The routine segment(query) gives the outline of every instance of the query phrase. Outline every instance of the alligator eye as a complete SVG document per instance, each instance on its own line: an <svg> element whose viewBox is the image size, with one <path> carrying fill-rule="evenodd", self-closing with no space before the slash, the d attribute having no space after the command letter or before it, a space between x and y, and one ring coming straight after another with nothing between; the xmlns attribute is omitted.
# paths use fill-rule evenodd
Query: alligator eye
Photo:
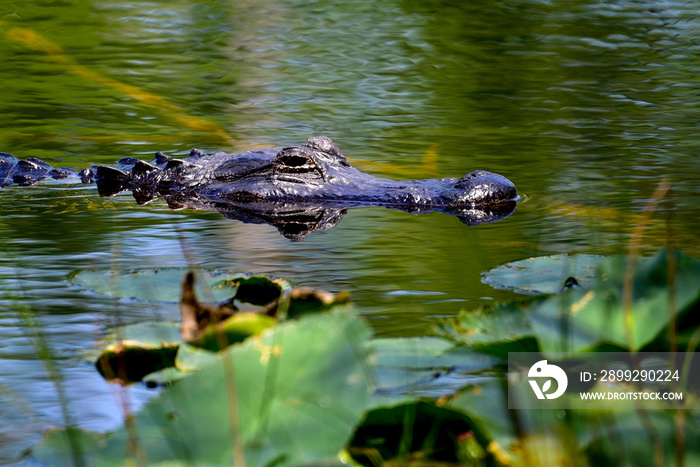
<svg viewBox="0 0 700 467"><path fill-rule="evenodd" d="M280 166L289 169L307 169L316 168L317 164L311 152L306 148L298 146L283 148L276 157L277 161Z"/></svg>
<svg viewBox="0 0 700 467"><path fill-rule="evenodd" d="M299 154L283 154L278 157L279 161L283 164L290 167L301 167L307 164L315 164L311 159Z"/></svg>
<svg viewBox="0 0 700 467"><path fill-rule="evenodd" d="M307 180L320 178L326 180L324 172L323 165L319 163L315 154L308 148L301 146L295 146L282 149L277 155L275 171L279 174L292 174L296 177L301 177Z"/></svg>

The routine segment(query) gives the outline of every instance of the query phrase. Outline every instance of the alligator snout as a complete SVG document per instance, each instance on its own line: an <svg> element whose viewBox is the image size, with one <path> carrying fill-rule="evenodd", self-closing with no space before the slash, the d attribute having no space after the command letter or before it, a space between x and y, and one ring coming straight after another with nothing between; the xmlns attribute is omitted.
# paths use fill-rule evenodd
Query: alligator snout
<svg viewBox="0 0 700 467"><path fill-rule="evenodd" d="M490 205L504 202L517 200L518 194L516 187L510 180L501 175L482 170L477 170L462 177L454 186L455 193L452 197L454 204L461 205Z"/></svg>

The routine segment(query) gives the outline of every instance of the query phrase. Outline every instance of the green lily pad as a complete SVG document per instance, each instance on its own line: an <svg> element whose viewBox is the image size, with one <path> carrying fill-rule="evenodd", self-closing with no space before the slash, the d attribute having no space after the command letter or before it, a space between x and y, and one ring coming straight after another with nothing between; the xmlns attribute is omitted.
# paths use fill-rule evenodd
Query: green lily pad
<svg viewBox="0 0 700 467"><path fill-rule="evenodd" d="M154 269L120 270L100 269L85 269L71 274L68 279L76 286L101 294L119 298L129 298L147 302L178 303L182 280L188 268L156 268ZM198 297L207 302L221 302L235 299L241 302L262 306L278 298L292 288L287 281L266 276L235 273L223 270L195 270L195 289Z"/></svg>
<svg viewBox="0 0 700 467"><path fill-rule="evenodd" d="M276 324L279 320L287 318L298 318L307 314L322 312L347 303L348 294L332 294L328 292L307 288L292 289L286 281L273 279L262 276L247 276L220 278L209 290L233 290L236 300L264 306L259 312L237 311L230 303L212 307L199 303L193 293L193 287L197 285L192 274L186 273L182 295L190 297L186 309L181 305L181 310L188 310L187 321L184 316L182 334L179 325L164 323L140 324L122 328L101 342L103 350L95 356L97 369L104 378L128 383L138 381L150 373L161 372L157 378L181 379L180 369L166 370L175 366L175 358L179 346L183 344L183 338L192 346L216 352L260 333Z"/></svg>
<svg viewBox="0 0 700 467"><path fill-rule="evenodd" d="M509 352L538 352L539 348L530 319L530 311L533 305L542 300L542 297L519 302L499 303L478 308L474 310L463 310L457 317L442 321L435 326L435 333L462 344L477 351L497 357L506 362Z"/></svg>
<svg viewBox="0 0 700 467"><path fill-rule="evenodd" d="M657 441L663 450L664 466L676 465L678 412L657 410L606 410L581 408L564 412L557 410L522 410L508 411L507 406L508 395L502 382L493 382L482 385L465 388L457 395L448 400L445 407L463 413L473 422L474 430L486 438L485 450L493 455L498 465L559 465L564 458L572 465L623 465L627 466L646 465L655 457L655 448ZM682 410L683 431L686 441L683 454L687 465L696 465L700 457L700 431L695 420L696 411ZM646 422L653 427L653 431L644 426Z"/></svg>
<svg viewBox="0 0 700 467"><path fill-rule="evenodd" d="M637 351L653 341L667 325L673 315L682 315L696 304L700 298L700 260L663 250L654 257L640 260L634 269L632 305L627 316L623 300L625 276L629 259L625 257L612 257L599 264L598 280L595 286L589 290L578 290L542 302L531 311L533 329L539 340L543 351L550 352L572 352L589 350L600 344L607 343ZM669 285L669 257L674 254L675 269L673 273L676 283L674 294L675 309L670 309L672 291Z"/></svg>
<svg viewBox="0 0 700 467"><path fill-rule="evenodd" d="M148 374L141 380L147 384L156 386L160 385L171 384L188 376L189 374L214 363L219 358L217 353L187 344L182 344L178 349L174 365L170 367Z"/></svg>
<svg viewBox="0 0 700 467"><path fill-rule="evenodd" d="M326 459L333 459L343 448L361 420L369 397L370 357L368 342L370 330L352 309L338 307L328 313L307 316L297 321L287 321L263 334L217 354L212 362L164 390L160 397L148 403L141 412L129 421L129 426L101 437L83 432L73 438L85 455L82 460L88 465L115 466L147 459L149 465L232 465L235 458L244 457L246 465L307 465ZM68 434L75 434L75 430L57 430L49 433L41 444L33 450L34 457L40 462L52 465L75 465Z"/></svg>
<svg viewBox="0 0 700 467"><path fill-rule="evenodd" d="M465 388L457 395L446 402L446 407L463 413L472 420L475 431L486 439L485 450L492 455L497 465L563 465L600 465L605 463L587 461L583 453L584 448L590 439L585 432L577 433L570 427L574 420L588 417L589 412L581 416L580 412L571 413L562 418L563 411L551 410L508 410L508 394L503 381L493 381L482 385Z"/></svg>
<svg viewBox="0 0 700 467"><path fill-rule="evenodd" d="M508 351L574 352L589 351L604 345L612 345L622 349L639 350L656 339L666 327L674 311L680 317L697 304L700 297L700 260L679 254L675 254L675 311L669 309L671 291L668 280L669 253L664 250L652 258L640 259L634 270L632 303L627 316L623 301L624 287L628 261L627 257L614 257L603 260L598 264L597 275L589 288L572 290L565 294L499 305L474 311L463 311L457 318L443 323L438 329L439 334L473 346L483 351L501 356ZM538 348L532 348L533 338Z"/></svg>
<svg viewBox="0 0 700 467"><path fill-rule="evenodd" d="M535 257L508 263L482 273L482 282L495 288L510 290L524 294L556 294L561 292L569 278L575 278L580 287L588 287L595 277L598 264L606 258L605 256L577 254L565 254L559 255Z"/></svg>
<svg viewBox="0 0 700 467"><path fill-rule="evenodd" d="M489 371L496 365L500 364L501 360L485 355L463 345L458 345L447 339L436 337L413 337L411 338L385 338L372 340L372 347L376 351L377 359L375 367L375 389L372 406L377 407L388 404L394 405L401 401L411 401L418 397L436 398L454 393L466 385L475 384L489 378Z"/></svg>
<svg viewBox="0 0 700 467"><path fill-rule="evenodd" d="M219 323L210 325L195 339L188 341L188 344L208 350L216 352L229 346L236 343L242 342L248 337L259 334L263 331L275 325L277 321L275 318L265 315L249 312L240 312Z"/></svg>

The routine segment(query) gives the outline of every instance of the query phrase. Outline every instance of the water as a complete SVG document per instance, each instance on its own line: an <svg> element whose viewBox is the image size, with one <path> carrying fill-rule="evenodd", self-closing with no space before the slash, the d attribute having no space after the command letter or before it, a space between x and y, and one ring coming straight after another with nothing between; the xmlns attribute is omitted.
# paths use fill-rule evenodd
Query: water
<svg viewBox="0 0 700 467"><path fill-rule="evenodd" d="M312 135L328 134L356 166L374 174L398 178L457 177L481 167L514 180L525 199L510 218L490 225L466 227L453 217L438 213L417 216L381 208L352 209L335 229L311 234L303 243L291 243L270 226L238 223L214 213L169 210L162 202L138 207L128 195L100 199L92 187L53 183L0 190L0 231L3 247L0 262L0 369L0 418L11 421L0 435L0 460L10 462L46 428L63 421L56 390L32 333L39 329L48 344L75 422L89 429L108 430L120 422L125 404L134 411L152 394L138 386L122 392L104 383L80 354L118 324L178 317L174 306L115 301L71 287L66 276L82 268L186 267L185 251L202 267L266 273L332 291L348 290L379 335L425 335L435 319L513 295L481 284L480 272L505 262L535 255L571 252L606 254L625 252L641 210L662 178L674 185L643 240L643 251L650 252L669 241L668 217L673 221L672 240L699 255L697 226L700 165L697 123L700 119L700 23L694 1L643 2L479 1L466 2L366 1L338 2L223 1L121 2L114 1L36 2L5 0L0 7L0 150L22 157L40 156L55 166L83 167L95 163L109 164L126 155L148 158L157 150L184 156L193 146L208 151L299 144Z"/></svg>

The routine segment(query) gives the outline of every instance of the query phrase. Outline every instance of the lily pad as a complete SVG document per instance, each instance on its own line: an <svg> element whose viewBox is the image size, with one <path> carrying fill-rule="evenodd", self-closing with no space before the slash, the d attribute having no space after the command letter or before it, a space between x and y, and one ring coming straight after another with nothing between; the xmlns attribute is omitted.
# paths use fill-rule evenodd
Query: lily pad
<svg viewBox="0 0 700 467"><path fill-rule="evenodd" d="M587 435L594 434L591 440L587 440L586 451L590 459L615 459L617 465L637 466L650 464L650 459L662 458L665 466L679 465L677 461L680 453L683 457L686 466L700 465L700 432L695 416L680 417L676 411L647 410L642 412L638 410L614 410L606 413L606 423L598 423L601 414L585 413L589 416L579 424L579 439ZM683 446L678 445L679 432L685 441ZM593 424L597 425L596 430L590 430ZM660 452L655 452L658 447Z"/></svg>
<svg viewBox="0 0 700 467"><path fill-rule="evenodd" d="M673 313L682 316L700 301L700 260L663 250L654 257L640 260L633 271L633 300L628 311L623 300L628 257L611 257L599 262L596 278L587 289L572 290L565 294L506 304L474 311L463 311L457 318L443 323L438 330L442 335L474 346L480 350L490 353L509 351L575 352L589 351L599 346L610 345L629 350L639 350L653 341L667 325ZM673 276L675 280L674 297L672 302L668 278L669 253L675 255ZM532 349L533 338L539 348ZM675 304L674 311L669 308L670 302Z"/></svg>
<svg viewBox="0 0 700 467"><path fill-rule="evenodd" d="M248 337L259 334L277 323L276 319L269 316L256 313L246 312L242 312L228 318L223 322L207 326L199 336L192 340L188 340L188 344L208 350L216 352L229 346L236 343L242 342Z"/></svg>
<svg viewBox="0 0 700 467"><path fill-rule="evenodd" d="M204 367L214 364L219 357L218 354L202 348L186 344L181 344L178 349L174 364L173 366L149 374L144 377L142 381L149 385L157 386L162 385L171 384L186 377L191 373L196 371Z"/></svg>
<svg viewBox="0 0 700 467"><path fill-rule="evenodd" d="M413 400L417 397L425 397L436 398L454 393L466 385L477 384L491 378L489 371L496 365L500 364L501 360L482 354L464 345L458 345L447 339L436 337L412 337L410 338L385 338L372 340L372 344L377 356L375 368L375 389L372 405L376 407L388 404L395 405L398 401Z"/></svg>
<svg viewBox="0 0 700 467"><path fill-rule="evenodd" d="M343 448L361 420L369 397L370 355L367 343L370 331L356 313L346 308L336 308L329 313L308 316L297 321L287 321L260 336L216 354L215 361L165 389L159 398L152 401L124 428L101 437L84 432L75 437L75 430L60 430L49 433L33 453L39 462L54 465L76 465L68 435L73 434L72 442L81 444L79 451L87 454L82 461L88 465L109 466L148 460L149 465L165 464L190 465L233 465L235 458L245 458L246 465L307 465L326 459L333 459Z"/></svg>
<svg viewBox="0 0 700 467"><path fill-rule="evenodd" d="M599 264L597 284L589 290L579 290L544 301L533 312L532 324L544 351L553 352L562 351L566 352L585 351L603 343L608 343L636 351L653 341L667 325L672 316L685 314L700 300L700 260L674 252L663 250L655 256L640 260L635 267L632 279L633 291L631 307L626 311L624 301L625 276L629 261L628 257L612 257ZM674 291L669 285L669 255L674 255L672 272L675 282ZM674 303L674 309L669 308Z"/></svg>
<svg viewBox="0 0 700 467"><path fill-rule="evenodd" d="M143 377L153 372L174 366L179 345L167 345L156 347L144 346L132 341L123 341L118 344L108 346L101 354L95 363L95 366L102 377L109 381L119 381L123 383L128 383L141 381Z"/></svg>
<svg viewBox="0 0 700 467"><path fill-rule="evenodd" d="M95 351L86 352L86 358L94 362L97 370L107 381L116 381L126 384L141 381L143 377L153 372L174 366L178 348L182 343L178 323L158 322L160 323L141 323L124 326L97 342Z"/></svg>
<svg viewBox="0 0 700 467"><path fill-rule="evenodd" d="M533 305L543 298L534 299L518 302L500 303L484 306L474 310L462 310L458 316L438 323L435 328L437 334L448 338L481 352L498 357L505 362L508 357L508 352L538 352L539 348L530 319L530 311Z"/></svg>
<svg viewBox="0 0 700 467"><path fill-rule="evenodd" d="M165 370L175 366L175 357L184 340L189 345L216 352L260 333L287 318L298 318L307 314L322 312L347 303L349 298L347 294L334 294L316 289L302 288L292 289L286 281L271 279L264 276L244 276L219 279L213 288L220 290L233 290L234 296L225 303L212 306L197 301L195 275L188 271L182 281L180 305L182 325L158 323L129 326L121 329L103 341L104 349L96 358L96 366L101 375L109 380L117 380L123 383L139 381L148 374ZM237 311L233 299L265 306L257 311ZM168 377L179 380L182 376L176 368L159 374L159 378Z"/></svg>
<svg viewBox="0 0 700 467"><path fill-rule="evenodd" d="M587 287L595 277L598 264L607 257L603 256L579 254L558 255L535 257L507 263L485 272L482 275L482 282L498 289L505 289L524 294L555 294L560 293L567 283L567 279L574 278L581 287Z"/></svg>
<svg viewBox="0 0 700 467"><path fill-rule="evenodd" d="M486 451L493 455L499 465L560 465L563 458L573 465L645 465L659 453L654 452L657 445L663 449L664 465L675 465L677 449L678 422L684 423L681 429L686 439L684 456L687 465L696 465L700 457L700 434L694 416L679 417L679 412L645 409L617 410L587 409L583 407L563 413L559 410L522 410L508 411L507 406L507 393L502 381L466 388L445 403L445 407L464 413L473 423L475 431L487 439ZM688 410L679 411L690 414Z"/></svg>
<svg viewBox="0 0 700 467"><path fill-rule="evenodd" d="M283 293L287 293L291 287L287 281L279 279L273 279L266 276L256 275L247 275L237 277L229 278L216 282L214 286L216 290L235 290L235 299L241 302L248 303L259 306L263 306L279 298Z"/></svg>
<svg viewBox="0 0 700 467"><path fill-rule="evenodd" d="M103 269L84 269L70 275L69 280L76 286L101 294L118 298L127 298L147 302L177 303L182 280L188 269L184 268L155 268L153 269L119 270ZM292 288L287 281L260 275L241 274L223 270L194 270L197 295L207 302L223 302L234 298L241 302L262 306L281 296Z"/></svg>

